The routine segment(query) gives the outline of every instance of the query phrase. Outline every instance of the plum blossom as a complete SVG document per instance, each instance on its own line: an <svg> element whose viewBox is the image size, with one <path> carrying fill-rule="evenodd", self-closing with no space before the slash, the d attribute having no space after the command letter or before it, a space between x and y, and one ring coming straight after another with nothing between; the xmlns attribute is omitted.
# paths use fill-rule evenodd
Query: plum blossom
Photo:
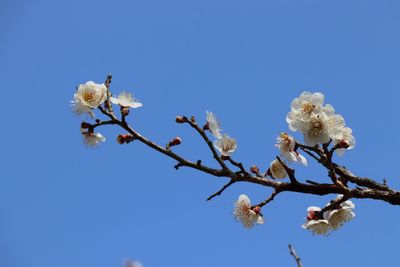
<svg viewBox="0 0 400 267"><path fill-rule="evenodd" d="M303 124L308 122L311 116L319 115L322 111L324 100L324 95L321 93L313 93L305 91L299 97L294 99L291 104L291 111L287 114L286 120L289 125L289 129L293 131L300 131L304 128Z"/></svg>
<svg viewBox="0 0 400 267"><path fill-rule="evenodd" d="M106 140L104 136L99 133L87 132L82 132L83 140L86 146L93 148L95 147Z"/></svg>
<svg viewBox="0 0 400 267"><path fill-rule="evenodd" d="M276 159L270 163L270 167L269 169L271 174L273 178L280 179L286 178L287 174L285 167Z"/></svg>
<svg viewBox="0 0 400 267"><path fill-rule="evenodd" d="M214 143L214 145L223 156L229 156L235 151L237 147L237 143L235 139L233 138L232 138L226 134L224 134L221 138L216 140Z"/></svg>
<svg viewBox="0 0 400 267"><path fill-rule="evenodd" d="M328 220L322 218L321 209L321 208L313 206L307 208L307 213L308 211L307 218L307 222L302 225L302 228L310 231L315 234L320 235L327 235L332 229L332 227Z"/></svg>
<svg viewBox="0 0 400 267"><path fill-rule="evenodd" d="M324 219L328 220L331 225L332 229L335 230L341 227L344 223L349 221L353 219L355 216L355 212L354 214L353 210L355 207L354 203L350 200L346 200L338 205L334 209L324 212ZM344 195L339 195L336 199L335 201L340 200L343 196ZM327 206L328 206L332 203L328 203Z"/></svg>
<svg viewBox="0 0 400 267"><path fill-rule="evenodd" d="M337 154L343 154L345 148L350 149L354 147L355 141L351 129L345 126L345 122L342 116L336 113L332 105L328 104L324 105L324 96L320 93L303 92L300 96L292 101L291 110L286 117L290 130L301 132L304 136L304 141L307 145L312 146L319 144L325 144L332 140L334 144L341 144L344 146L339 149Z"/></svg>
<svg viewBox="0 0 400 267"><path fill-rule="evenodd" d="M74 95L74 99L71 103L73 107L73 111L79 115L86 113L90 113L89 114L93 119L94 115L92 109L96 108L100 105L106 100L107 94L107 87L103 84L97 84L89 80L87 83L79 85L78 89Z"/></svg>
<svg viewBox="0 0 400 267"><path fill-rule="evenodd" d="M260 212L260 207L257 206L252 209L250 200L247 195L241 194L239 198L235 204L234 211L234 218L239 221L241 222L244 227L249 229L251 228L256 224L263 224L264 222L263 216Z"/></svg>
<svg viewBox="0 0 400 267"><path fill-rule="evenodd" d="M334 144L339 146L338 147L340 148L336 149L336 153L340 156L344 155L345 151L354 148L356 142L354 137L352 134L352 129L348 127L343 127L340 132L340 133L339 137L333 140Z"/></svg>
<svg viewBox="0 0 400 267"><path fill-rule="evenodd" d="M305 157L301 155L296 151L294 150L296 142L295 142L294 138L286 133L282 132L277 138L277 143L275 146L280 150L281 154L287 161L292 162L297 162L307 166L307 161Z"/></svg>
<svg viewBox="0 0 400 267"><path fill-rule="evenodd" d="M117 96L119 97L111 97L110 100L113 104L120 105L121 107L132 108L138 108L143 106L143 104L138 101L138 100L134 98L132 94L128 92L122 92Z"/></svg>
<svg viewBox="0 0 400 267"><path fill-rule="evenodd" d="M222 136L221 131L222 131L219 120L217 118L212 112L206 111L207 117L207 119L206 117L208 127L212 134L215 138L220 139Z"/></svg>

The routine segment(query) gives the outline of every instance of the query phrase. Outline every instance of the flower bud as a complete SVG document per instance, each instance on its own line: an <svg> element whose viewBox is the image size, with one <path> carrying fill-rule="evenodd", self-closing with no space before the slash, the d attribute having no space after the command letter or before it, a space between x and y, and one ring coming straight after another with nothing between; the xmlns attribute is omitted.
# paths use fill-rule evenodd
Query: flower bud
<svg viewBox="0 0 400 267"><path fill-rule="evenodd" d="M256 165L253 165L252 167L251 165L250 172L254 174L259 174L259 169Z"/></svg>
<svg viewBox="0 0 400 267"><path fill-rule="evenodd" d="M121 115L125 117L126 116L129 114L129 108L127 107L122 107L121 105L120 113L121 111Z"/></svg>
<svg viewBox="0 0 400 267"><path fill-rule="evenodd" d="M116 139L119 144L123 144L133 142L135 138L132 135L128 134L119 134Z"/></svg>
<svg viewBox="0 0 400 267"><path fill-rule="evenodd" d="M168 147L176 146L177 145L181 144L182 141L180 137L176 137L168 143Z"/></svg>
<svg viewBox="0 0 400 267"><path fill-rule="evenodd" d="M178 123L184 123L188 121L188 119L184 116L176 116L175 122L176 121Z"/></svg>

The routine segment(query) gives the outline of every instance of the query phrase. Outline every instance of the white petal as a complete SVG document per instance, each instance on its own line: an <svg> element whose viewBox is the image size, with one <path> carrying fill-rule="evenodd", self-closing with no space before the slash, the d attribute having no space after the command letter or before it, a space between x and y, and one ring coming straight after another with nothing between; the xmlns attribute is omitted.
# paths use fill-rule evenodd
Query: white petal
<svg viewBox="0 0 400 267"><path fill-rule="evenodd" d="M305 157L300 154L298 154L298 162L299 162L305 166L307 166L308 165L307 160Z"/></svg>
<svg viewBox="0 0 400 267"><path fill-rule="evenodd" d="M318 92L314 93L311 97L311 102L317 105L321 105L322 106L324 102L324 95L321 93Z"/></svg>

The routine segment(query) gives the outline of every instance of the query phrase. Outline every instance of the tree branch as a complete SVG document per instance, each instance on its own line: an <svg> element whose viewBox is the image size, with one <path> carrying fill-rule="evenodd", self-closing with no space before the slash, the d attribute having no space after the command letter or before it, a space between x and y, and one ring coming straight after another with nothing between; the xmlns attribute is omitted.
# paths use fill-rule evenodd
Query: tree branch
<svg viewBox="0 0 400 267"><path fill-rule="evenodd" d="M229 157L221 157L208 137L203 129L198 126L194 117L177 117L176 121L180 123L188 123L202 138L206 143L214 158L220 166L221 170L203 165L200 160L193 162L175 153L171 150L159 145L145 137L129 126L125 119L124 115L120 121L113 113L110 102L110 91L111 75L108 75L105 84L108 91L106 106L110 105L106 109L100 106L97 108L110 119L106 121L96 121L96 124L82 123L82 128L86 128L92 131L95 128L105 125L117 125L126 131L136 140L176 161L175 169L183 166L192 168L217 177L226 177L230 179L222 188L207 199L209 200L220 194L235 182L245 182L255 184L275 189L269 198L258 205L263 206L272 201L277 194L286 191L307 194L318 195L343 194L346 199L356 198L361 199L374 199L383 201L395 205L400 205L400 192L390 189L386 182L380 183L368 178L355 176L342 166L332 162L333 148L329 150L330 143L324 144L322 147L317 145L313 147L296 142L295 146L295 150L300 149L306 153L320 164L327 169L333 183L322 183L307 179L305 183L299 182L295 176L294 170L290 168L277 156L278 161L283 165L289 177L290 182L284 182L268 179L256 172L254 176L246 171L242 163L235 161ZM228 160L231 164L241 170L236 172L232 170L225 164L224 160ZM354 188L350 188L352 183Z"/></svg>
<svg viewBox="0 0 400 267"><path fill-rule="evenodd" d="M292 255L296 262L298 267L302 267L302 264L300 258L295 251L291 244L288 245L289 249L290 255Z"/></svg>
<svg viewBox="0 0 400 267"><path fill-rule="evenodd" d="M235 179L231 179L228 183L223 186L220 190L213 194L209 197L208 196L207 201L209 201L215 197L221 195L222 193L223 192L230 186L237 181L233 180Z"/></svg>

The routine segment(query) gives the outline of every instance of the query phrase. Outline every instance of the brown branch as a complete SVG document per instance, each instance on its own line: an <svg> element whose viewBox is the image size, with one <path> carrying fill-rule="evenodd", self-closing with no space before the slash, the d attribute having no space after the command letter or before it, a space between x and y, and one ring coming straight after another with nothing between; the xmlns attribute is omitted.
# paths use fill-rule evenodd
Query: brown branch
<svg viewBox="0 0 400 267"><path fill-rule="evenodd" d="M267 199L255 206L259 206L260 208L264 206L270 202L274 200L275 196L279 194L280 192L281 191L275 190Z"/></svg>
<svg viewBox="0 0 400 267"><path fill-rule="evenodd" d="M361 199L374 199L383 201L395 205L400 205L400 192L390 189L386 183L378 183L371 179L356 176L352 174L343 167L331 161L332 153L328 149L329 144L324 145L323 147L317 146L312 147L296 143L296 147L303 150L331 172L338 180L355 184L355 188L349 188L339 184L320 183L310 180L306 180L306 183L299 182L295 177L294 170L289 168L278 156L277 159L284 167L289 176L290 182L284 182L267 179L258 175L253 176L245 170L242 163L227 158L231 164L239 168L240 172L235 172L228 168L224 161L217 152L212 142L207 136L203 129L196 124L194 117L188 119L185 117L177 117L177 122L182 123L187 123L199 133L207 144L214 157L221 167L221 169L217 169L203 165L201 161L193 162L157 144L143 136L128 125L126 121L117 119L114 114L100 106L99 109L103 114L110 118L110 120L96 123L87 129L114 124L118 125L130 134L134 139L139 141L149 147L177 161L176 168L185 166L210 174L217 177L227 177L231 180L221 189L208 198L211 199L219 195L231 185L236 182L247 182L275 189L270 197L260 204L265 205L271 201L277 194L285 191L316 195L343 194L348 199L352 198ZM111 75L106 81L106 85L109 87L111 80Z"/></svg>
<svg viewBox="0 0 400 267"><path fill-rule="evenodd" d="M209 197L208 196L207 201L209 201L215 197L220 195L230 186L237 181L233 179L231 179L228 183L223 186L220 190L213 194Z"/></svg>
<svg viewBox="0 0 400 267"><path fill-rule="evenodd" d="M126 124L117 119L112 122L118 125L124 129L136 139L153 149L175 160L179 163L179 166L185 166L219 177L228 177L238 182L247 182L273 188L278 191L282 192L286 191L316 195L341 194L348 196L348 198L367 199L372 199L381 200L394 205L400 205L400 192L390 190L385 186L368 179L353 176L348 173L344 173L344 168L334 165L336 171L343 174L351 180L355 181L358 185L368 187L368 189L361 189L357 188L351 189L340 185L323 183L319 184L309 184L301 183L296 180L293 180L294 175L286 165L286 167L292 177L291 182L280 182L249 175L239 175L228 168L224 169L216 169L187 160L175 153L160 146L141 135Z"/></svg>
<svg viewBox="0 0 400 267"><path fill-rule="evenodd" d="M195 119L192 115L191 119L187 119L185 122L187 123L199 133L203 139L207 144L209 148L212 153L214 158L219 164L222 168L222 169L227 170L228 168L217 152L212 142L208 137L203 129L198 126L195 121Z"/></svg>
<svg viewBox="0 0 400 267"><path fill-rule="evenodd" d="M106 111L107 109L110 114L113 114L113 109L110 100L111 97L110 86L112 79L112 75L110 74L108 74L105 81L105 85L107 89L107 97L105 103L105 104Z"/></svg>
<svg viewBox="0 0 400 267"><path fill-rule="evenodd" d="M337 209L335 207L339 205L349 199L348 197L344 196L336 200L331 201L331 203L322 209L321 210L320 212L323 213L326 211L333 209Z"/></svg>
<svg viewBox="0 0 400 267"><path fill-rule="evenodd" d="M240 170L239 174L240 173L241 173L245 175L249 175L249 174L246 170L241 162L238 162L234 161L230 156L225 158L233 165L239 168Z"/></svg>
<svg viewBox="0 0 400 267"><path fill-rule="evenodd" d="M193 168L213 175L219 177L225 176L226 177L230 177L236 175L228 169L220 170L205 166L201 164L197 164L197 162L192 162L187 160L175 153L151 141L140 134L127 125L116 119L116 124L117 124L124 129L129 133L136 139L141 142L153 149L165 155L170 157L179 162L181 166L185 166Z"/></svg>
<svg viewBox="0 0 400 267"><path fill-rule="evenodd" d="M295 176L294 171L294 170L290 168L281 160L279 156L276 157L278 161L282 164L286 171L289 177L291 183L295 184L298 183L298 182Z"/></svg>
<svg viewBox="0 0 400 267"><path fill-rule="evenodd" d="M367 187L371 189L374 189L386 191L393 191L388 187L386 183L379 183L369 178L364 178L358 177L349 172L346 168L337 164L333 163L333 166L336 173L349 181L358 185L359 186L363 187Z"/></svg>
<svg viewBox="0 0 400 267"><path fill-rule="evenodd" d="M292 255L296 262L298 267L302 267L301 259L300 258L295 251L292 245L290 244L288 245L289 249L290 255Z"/></svg>

